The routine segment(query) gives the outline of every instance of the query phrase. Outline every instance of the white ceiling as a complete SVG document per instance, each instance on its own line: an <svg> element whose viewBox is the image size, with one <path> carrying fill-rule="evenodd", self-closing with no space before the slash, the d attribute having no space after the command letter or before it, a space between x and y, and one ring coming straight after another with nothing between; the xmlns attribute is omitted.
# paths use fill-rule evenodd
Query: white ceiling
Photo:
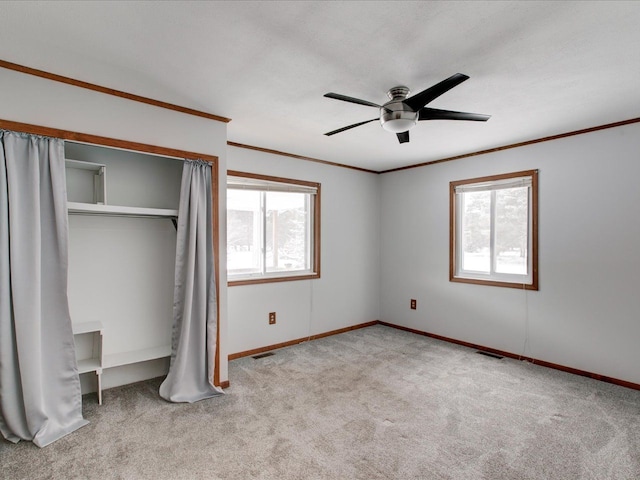
<svg viewBox="0 0 640 480"><path fill-rule="evenodd" d="M427 1L421 2L382 1L238 2L113 2L0 2L0 59L231 118L228 128L228 140L378 171L424 162L640 116L640 2ZM411 143L402 144L376 122L329 137L322 133L378 116L377 109L323 98L325 92L335 92L384 104L388 88L402 83L416 93L458 72L468 74L471 78L430 103L430 107L491 114L489 122L424 121L411 130Z"/></svg>

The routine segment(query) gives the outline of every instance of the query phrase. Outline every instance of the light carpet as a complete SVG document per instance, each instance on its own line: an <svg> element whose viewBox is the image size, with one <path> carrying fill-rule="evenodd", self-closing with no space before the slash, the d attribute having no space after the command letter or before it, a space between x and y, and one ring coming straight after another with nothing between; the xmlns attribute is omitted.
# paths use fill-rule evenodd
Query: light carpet
<svg viewBox="0 0 640 480"><path fill-rule="evenodd" d="M157 393L161 378L105 391L103 406L98 406L94 393L84 397L84 414L91 424L41 450L26 441L16 445L0 441L1 478L6 479L357 479L492 480L575 479L640 479L640 392L505 358L500 360L477 354L474 350L378 325L279 350L263 359L244 358L230 362L230 385L226 395L189 405L166 403Z"/></svg>

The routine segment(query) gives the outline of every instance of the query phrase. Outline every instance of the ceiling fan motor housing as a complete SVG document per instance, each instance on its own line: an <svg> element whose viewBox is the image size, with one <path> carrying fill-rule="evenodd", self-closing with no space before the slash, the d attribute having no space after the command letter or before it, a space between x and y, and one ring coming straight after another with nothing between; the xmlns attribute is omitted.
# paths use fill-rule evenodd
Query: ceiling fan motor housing
<svg viewBox="0 0 640 480"><path fill-rule="evenodd" d="M395 133L399 133L406 132L416 124L418 120L419 113L414 111L402 101L406 99L410 92L409 88L402 86L398 86L390 89L387 94L391 100L383 105L380 111L380 121L383 128L388 131Z"/></svg>

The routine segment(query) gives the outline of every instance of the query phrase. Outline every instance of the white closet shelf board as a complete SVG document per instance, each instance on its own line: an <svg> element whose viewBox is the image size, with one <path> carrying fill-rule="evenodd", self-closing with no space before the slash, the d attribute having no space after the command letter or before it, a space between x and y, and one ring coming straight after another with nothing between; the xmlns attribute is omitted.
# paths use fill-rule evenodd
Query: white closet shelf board
<svg viewBox="0 0 640 480"><path fill-rule="evenodd" d="M106 165L97 163L82 161L70 159L65 159L65 165L69 167L74 168L92 171L98 171L102 168L106 168Z"/></svg>
<svg viewBox="0 0 640 480"><path fill-rule="evenodd" d="M139 350L110 354L104 356L103 368L109 368L132 364L171 356L171 345L165 345Z"/></svg>
<svg viewBox="0 0 640 480"><path fill-rule="evenodd" d="M76 335L93 332L97 332L103 330L103 324L99 321L89 321L85 322L73 323L72 326L73 334Z"/></svg>
<svg viewBox="0 0 640 480"><path fill-rule="evenodd" d="M125 206L109 205L95 204L72 202L68 202L68 212L71 214L108 215L127 216L150 217L155 217L170 218L178 216L178 210L170 209L149 208Z"/></svg>
<svg viewBox="0 0 640 480"><path fill-rule="evenodd" d="M78 360L77 363L78 369L78 373L81 374L85 373L94 372L99 375L102 373L102 367L99 359L93 358Z"/></svg>

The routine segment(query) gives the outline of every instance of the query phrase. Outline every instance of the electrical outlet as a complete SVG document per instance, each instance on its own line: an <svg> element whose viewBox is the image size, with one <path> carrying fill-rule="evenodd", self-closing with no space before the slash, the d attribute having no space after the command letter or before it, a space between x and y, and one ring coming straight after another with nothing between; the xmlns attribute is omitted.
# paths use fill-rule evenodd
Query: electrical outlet
<svg viewBox="0 0 640 480"><path fill-rule="evenodd" d="M276 324L276 312L270 312L269 315L269 325L273 325Z"/></svg>
<svg viewBox="0 0 640 480"><path fill-rule="evenodd" d="M411 299L410 302L410 307L412 310L416 310L417 308L417 300L415 299Z"/></svg>

